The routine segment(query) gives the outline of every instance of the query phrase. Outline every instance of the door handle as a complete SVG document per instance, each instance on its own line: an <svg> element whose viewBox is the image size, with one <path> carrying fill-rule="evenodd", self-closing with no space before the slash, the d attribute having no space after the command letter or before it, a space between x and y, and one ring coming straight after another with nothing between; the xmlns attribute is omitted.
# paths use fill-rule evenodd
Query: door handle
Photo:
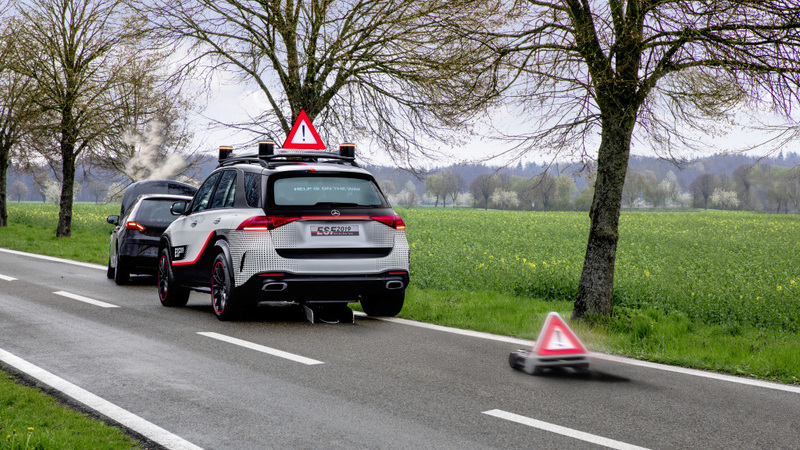
<svg viewBox="0 0 800 450"><path fill-rule="evenodd" d="M216 218L213 222L214 225L215 223L215 225L219 223L221 220L221 218L220 217Z"/></svg>

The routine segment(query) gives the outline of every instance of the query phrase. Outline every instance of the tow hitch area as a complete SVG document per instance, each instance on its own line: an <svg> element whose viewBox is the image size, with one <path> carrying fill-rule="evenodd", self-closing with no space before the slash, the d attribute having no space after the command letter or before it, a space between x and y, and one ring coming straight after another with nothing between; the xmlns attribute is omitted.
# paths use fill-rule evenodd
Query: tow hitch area
<svg viewBox="0 0 800 450"><path fill-rule="evenodd" d="M329 304L303 304L303 308L308 320L313 323L326 323L330 324L343 323L354 323L354 315L352 310L344 303L333 303Z"/></svg>

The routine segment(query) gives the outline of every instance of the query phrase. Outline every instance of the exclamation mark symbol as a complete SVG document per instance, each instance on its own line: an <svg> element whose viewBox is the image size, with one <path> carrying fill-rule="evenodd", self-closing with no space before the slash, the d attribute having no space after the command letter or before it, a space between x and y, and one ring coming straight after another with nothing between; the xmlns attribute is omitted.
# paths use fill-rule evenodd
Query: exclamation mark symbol
<svg viewBox="0 0 800 450"><path fill-rule="evenodd" d="M302 139L305 143L305 127L304 123L301 127L302 133Z"/></svg>

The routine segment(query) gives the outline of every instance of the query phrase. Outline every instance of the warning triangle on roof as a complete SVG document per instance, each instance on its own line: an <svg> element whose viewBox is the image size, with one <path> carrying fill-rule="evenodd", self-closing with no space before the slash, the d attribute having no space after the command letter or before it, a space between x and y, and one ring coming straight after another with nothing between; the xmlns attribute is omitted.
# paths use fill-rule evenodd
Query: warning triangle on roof
<svg viewBox="0 0 800 450"><path fill-rule="evenodd" d="M327 148L318 134L312 125L305 111L301 110L293 127L286 139L282 147L284 149L309 150L323 150Z"/></svg>
<svg viewBox="0 0 800 450"><path fill-rule="evenodd" d="M547 317L539 336L532 350L533 353L542 356L553 356L587 354L587 350L572 330L567 325L565 321L555 312L551 312Z"/></svg>

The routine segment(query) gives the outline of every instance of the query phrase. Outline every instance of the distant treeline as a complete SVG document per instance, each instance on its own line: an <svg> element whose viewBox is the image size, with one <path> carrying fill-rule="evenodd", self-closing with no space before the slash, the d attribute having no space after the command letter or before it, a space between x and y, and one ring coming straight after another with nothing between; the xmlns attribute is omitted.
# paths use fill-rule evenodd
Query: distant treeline
<svg viewBox="0 0 800 450"><path fill-rule="evenodd" d="M658 158L635 156L631 158L623 194L623 208L659 208L682 207L747 210L786 213L800 213L800 155L793 153L761 158L739 155L715 155L679 165ZM419 174L384 166L368 166L393 204L408 206L466 207L520 210L566 210L589 211L593 194L594 174L592 170L569 165L544 166L529 162L503 167L495 167L477 164L454 165ZM56 201L61 186L43 169L36 171L22 171L13 166L8 170L8 201ZM100 203L110 201L128 184L113 174L93 171L77 170L75 200ZM216 159L209 157L197 172L203 177L216 167Z"/></svg>
<svg viewBox="0 0 800 450"><path fill-rule="evenodd" d="M630 161L623 197L623 208L670 208L674 207L747 210L783 213L800 213L800 155L794 153L780 154L770 157L755 157L740 155L714 155L679 164L652 157L633 156ZM422 176L387 167L369 167L393 203L403 206L426 205L444 207L465 207L522 210L567 210L588 211L593 197L594 172L589 168L565 165L542 166L533 163L519 164L500 168L481 165L454 165L440 168Z"/></svg>

